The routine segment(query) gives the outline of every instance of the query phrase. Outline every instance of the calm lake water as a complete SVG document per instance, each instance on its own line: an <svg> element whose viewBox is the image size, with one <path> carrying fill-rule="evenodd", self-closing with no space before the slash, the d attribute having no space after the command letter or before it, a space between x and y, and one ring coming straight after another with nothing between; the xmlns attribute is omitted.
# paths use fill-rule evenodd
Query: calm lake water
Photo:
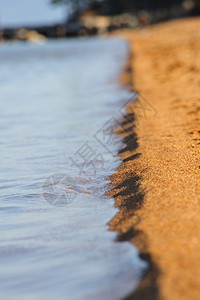
<svg viewBox="0 0 200 300"><path fill-rule="evenodd" d="M121 299L130 293L138 283L145 265L138 257L137 249L127 242L121 243L115 241L116 233L108 231L107 222L112 219L117 212L112 198L105 197L107 178L121 162L114 156L121 145L121 140L113 134L113 125L122 113L122 107L130 96L126 90L119 86L118 79L127 55L128 49L124 40L93 38L91 39L75 39L64 41L49 41L42 45L34 45L23 43L9 43L0 46L0 86L1 90L0 101L0 199L0 299L71 299L75 300L94 299Z"/></svg>

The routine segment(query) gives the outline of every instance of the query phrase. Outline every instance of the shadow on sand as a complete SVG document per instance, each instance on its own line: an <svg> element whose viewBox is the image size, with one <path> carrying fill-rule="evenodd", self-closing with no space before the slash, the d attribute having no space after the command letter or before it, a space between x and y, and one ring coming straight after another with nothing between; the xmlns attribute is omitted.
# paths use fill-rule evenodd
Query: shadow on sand
<svg viewBox="0 0 200 300"><path fill-rule="evenodd" d="M108 195L113 197L115 201L115 206L120 210L110 222L109 221L110 230L118 232L117 242L130 241L134 243L139 248L140 254L140 258L144 260L148 263L148 268L145 272L138 287L130 295L125 298L127 300L158 300L158 293L157 280L159 273L148 252L146 244L146 239L143 233L137 230L137 226L140 221L140 219L137 213L143 205L145 192L141 190L140 183L142 179L138 174L134 167L136 160L142 155L138 151L139 149L137 136L135 132L135 118L133 113L127 111L127 115L121 120L119 128L117 128L117 134L123 137L124 146L118 153L118 155L122 161L121 165L111 177L111 189L108 193Z"/></svg>

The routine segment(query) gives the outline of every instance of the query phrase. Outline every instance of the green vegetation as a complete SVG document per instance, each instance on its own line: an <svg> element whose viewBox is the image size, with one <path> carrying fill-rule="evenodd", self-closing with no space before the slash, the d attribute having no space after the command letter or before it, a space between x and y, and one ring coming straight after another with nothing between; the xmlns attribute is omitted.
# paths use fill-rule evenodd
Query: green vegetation
<svg viewBox="0 0 200 300"><path fill-rule="evenodd" d="M141 11L145 11L149 13L152 17L152 19L167 19L191 15L198 15L200 12L200 0L139 0L50 0L52 4L63 4L68 5L71 11L74 16L78 16L80 12L87 10L91 10L97 14L110 16L111 15L115 15L123 13L128 13L132 15L137 15Z"/></svg>

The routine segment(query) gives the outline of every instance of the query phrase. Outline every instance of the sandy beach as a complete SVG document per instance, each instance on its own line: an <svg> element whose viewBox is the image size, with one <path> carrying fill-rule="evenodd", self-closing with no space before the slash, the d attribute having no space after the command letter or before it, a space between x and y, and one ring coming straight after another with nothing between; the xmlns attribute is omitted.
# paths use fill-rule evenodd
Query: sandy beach
<svg viewBox="0 0 200 300"><path fill-rule="evenodd" d="M126 71L122 78L124 82L131 85L132 89L138 91L138 100L128 105L126 117L122 120L118 133L124 137L125 148L118 153L123 163L111 177L112 190L108 193L115 198L115 205L121 210L110 223L110 230L116 230L119 234L119 240L131 240L139 249L142 257L149 262L149 268L137 290L126 299L161 299L165 300L200 299L200 202L200 73L200 18L176 20L132 31L118 32L130 42L130 57Z"/></svg>

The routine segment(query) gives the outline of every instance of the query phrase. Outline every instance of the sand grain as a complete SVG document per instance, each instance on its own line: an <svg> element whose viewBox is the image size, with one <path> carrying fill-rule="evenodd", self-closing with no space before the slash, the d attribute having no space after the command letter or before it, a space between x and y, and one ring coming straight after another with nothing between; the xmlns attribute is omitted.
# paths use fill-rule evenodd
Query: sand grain
<svg viewBox="0 0 200 300"><path fill-rule="evenodd" d="M125 137L126 148L119 154L123 162L111 179L114 188L110 191L110 195L114 196L116 204L120 211L110 224L112 230L117 230L121 235L121 239L131 239L143 253L149 254L158 271L156 275L144 282L132 299L138 299L137 294L146 299L180 300L184 299L195 300L200 299L200 142L200 18L178 20L152 26L142 30L122 32L123 36L130 41L131 57L129 64L128 77L132 84L134 89L139 91L147 100L147 116L138 107L138 101L129 105L127 112L129 119L122 120L122 126L117 132Z"/></svg>

